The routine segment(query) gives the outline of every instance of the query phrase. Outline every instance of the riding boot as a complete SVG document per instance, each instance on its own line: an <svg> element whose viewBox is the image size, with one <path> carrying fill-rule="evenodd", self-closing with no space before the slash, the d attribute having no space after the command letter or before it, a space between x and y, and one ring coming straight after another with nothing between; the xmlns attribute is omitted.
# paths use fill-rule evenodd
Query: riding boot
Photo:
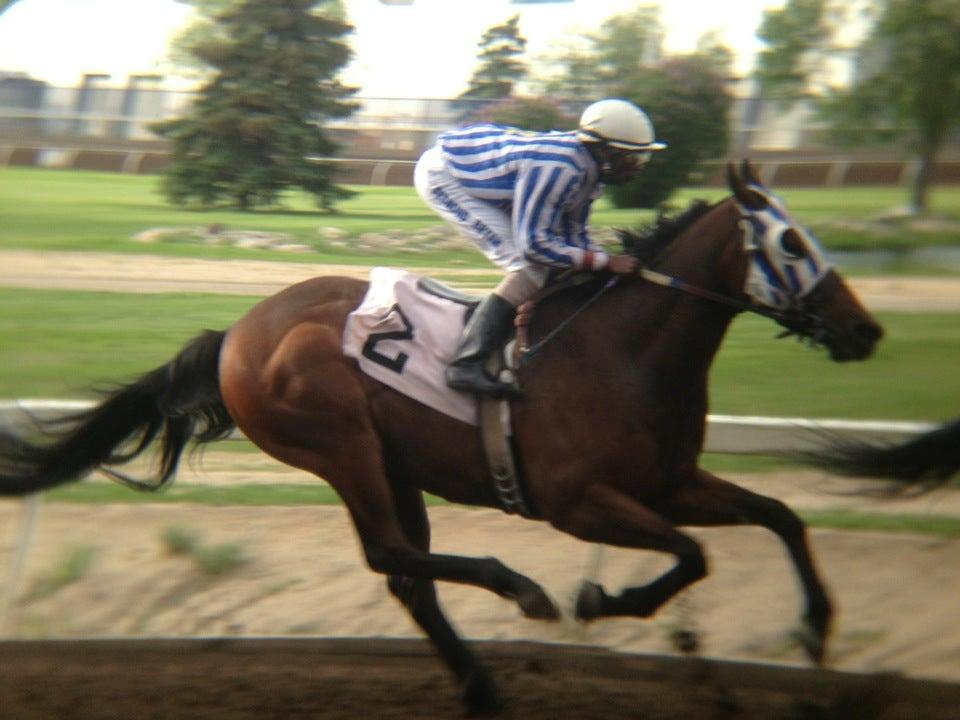
<svg viewBox="0 0 960 720"><path fill-rule="evenodd" d="M469 392L497 397L520 397L519 386L512 382L503 382L490 376L484 366L491 353L497 351L510 334L516 309L500 296L491 293L480 302L465 328L455 355L446 372L446 382L449 387Z"/></svg>

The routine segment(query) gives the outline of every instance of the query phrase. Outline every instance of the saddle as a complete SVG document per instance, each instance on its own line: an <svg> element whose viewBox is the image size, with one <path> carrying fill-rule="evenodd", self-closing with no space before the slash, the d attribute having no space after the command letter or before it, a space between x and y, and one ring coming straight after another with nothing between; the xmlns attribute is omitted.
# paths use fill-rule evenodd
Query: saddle
<svg viewBox="0 0 960 720"><path fill-rule="evenodd" d="M477 396L447 388L444 374L457 346L464 325L480 301L478 297L458 291L435 280L397 269L376 267L371 270L369 289L363 301L348 317L343 336L343 353L356 359L363 372L417 401L450 416L478 427L491 479L502 509L526 517L536 517L523 493L513 449L509 401ZM488 371L497 376L505 372L515 372L519 355L516 338L488 360Z"/></svg>

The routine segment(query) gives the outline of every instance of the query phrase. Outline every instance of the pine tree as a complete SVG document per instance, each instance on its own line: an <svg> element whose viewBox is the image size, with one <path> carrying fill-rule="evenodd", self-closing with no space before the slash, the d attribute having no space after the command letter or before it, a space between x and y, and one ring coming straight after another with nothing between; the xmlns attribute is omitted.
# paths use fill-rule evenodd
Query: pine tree
<svg viewBox="0 0 960 720"><path fill-rule="evenodd" d="M195 100L184 116L156 124L154 130L171 141L173 158L162 183L167 199L176 204L197 203L207 207L228 199L241 209L274 205L287 188L300 188L315 197L319 206L330 210L335 200L353 194L333 182L333 164L316 160L334 155L338 146L321 132L324 120L348 116L354 109L346 100L355 91L338 83L336 75L350 58L350 49L341 39L353 28L319 8L327 0L190 0L202 17L202 25L183 34L179 49L207 74Z"/></svg>
<svg viewBox="0 0 960 720"><path fill-rule="evenodd" d="M478 58L480 63L469 82L469 88L459 97L463 99L499 99L509 97L516 83L523 79L526 74L525 64L517 58L525 51L527 40L519 34L519 14L503 23L490 28L480 37Z"/></svg>

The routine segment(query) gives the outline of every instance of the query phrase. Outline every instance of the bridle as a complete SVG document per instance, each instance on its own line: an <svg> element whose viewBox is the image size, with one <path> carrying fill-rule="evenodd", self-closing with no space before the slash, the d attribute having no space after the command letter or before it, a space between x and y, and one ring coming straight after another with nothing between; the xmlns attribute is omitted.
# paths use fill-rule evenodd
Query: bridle
<svg viewBox="0 0 960 720"><path fill-rule="evenodd" d="M816 306L818 297L838 281L836 273L830 270L822 274L808 291L801 295L791 295L789 304L784 308L773 308L731 296L692 284L681 279L646 267L640 267L635 276L641 280L687 294L730 308L738 313L747 312L768 318L785 328L775 337L779 339L794 336L801 342L806 341L812 347L817 347L827 339L829 332L822 318L811 309ZM530 301L531 307L519 310L517 322L521 365L528 361L580 314L607 292L618 285L624 276L614 275L572 313L533 346L527 344L526 328L534 305L545 297L576 283L576 271L570 271L562 276L559 282L552 284L539 293ZM744 249L747 254L761 254L765 251L744 234ZM742 221L753 219L752 212L738 204Z"/></svg>
<svg viewBox="0 0 960 720"><path fill-rule="evenodd" d="M802 298L797 298L794 304L783 310L770 308L736 298L688 283L675 277L643 267L638 271L637 276L645 281L692 295L733 309L738 312L747 312L759 315L773 320L786 329L777 335L777 339L794 336L801 340L807 339L812 347L821 344L828 334L823 322L810 308L816 304L814 300L824 291L825 283L835 282L836 275L828 272L814 289ZM607 290L605 285L601 292Z"/></svg>

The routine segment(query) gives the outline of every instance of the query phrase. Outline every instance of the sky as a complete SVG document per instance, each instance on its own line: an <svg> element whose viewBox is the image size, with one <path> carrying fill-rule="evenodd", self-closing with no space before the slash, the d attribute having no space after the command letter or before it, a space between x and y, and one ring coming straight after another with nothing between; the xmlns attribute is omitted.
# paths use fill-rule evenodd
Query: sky
<svg viewBox="0 0 960 720"><path fill-rule="evenodd" d="M536 58L563 44L563 40L597 28L605 18L647 2L632 0L576 0L572 2L514 5L508 0L416 0L409 6L385 6L377 0L344 0L349 22L356 27L350 41L356 56L343 76L347 83L361 87L360 94L369 97L453 97L460 94L477 64L478 41L485 30L519 12L521 34L528 38L527 57ZM174 0L21 0L0 16L0 72L23 72L52 84L78 85L84 73L111 74L111 84L124 85L130 74L161 73L169 86L183 86L166 57L170 39L190 20L191 8ZM718 31L723 42L737 53L736 71L748 73L759 45L754 36L764 8L783 6L783 0L666 0L661 3L661 20L666 29L665 46L668 51L689 51L704 32Z"/></svg>

